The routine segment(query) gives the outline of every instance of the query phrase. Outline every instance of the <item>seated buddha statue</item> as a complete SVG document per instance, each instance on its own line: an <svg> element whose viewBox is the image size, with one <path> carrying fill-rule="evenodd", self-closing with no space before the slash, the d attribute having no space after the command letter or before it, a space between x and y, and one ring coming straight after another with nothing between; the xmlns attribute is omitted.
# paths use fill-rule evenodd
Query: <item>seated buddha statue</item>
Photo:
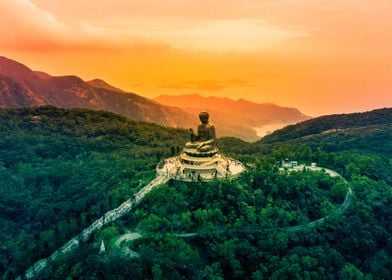
<svg viewBox="0 0 392 280"><path fill-rule="evenodd" d="M185 149L194 149L198 152L202 153L209 152L216 150L215 141L216 138L214 125L209 122L209 114L206 112L202 112L198 115L201 122L198 126L198 130L197 135L194 133L193 129L189 129L190 133L191 141L186 144Z"/></svg>

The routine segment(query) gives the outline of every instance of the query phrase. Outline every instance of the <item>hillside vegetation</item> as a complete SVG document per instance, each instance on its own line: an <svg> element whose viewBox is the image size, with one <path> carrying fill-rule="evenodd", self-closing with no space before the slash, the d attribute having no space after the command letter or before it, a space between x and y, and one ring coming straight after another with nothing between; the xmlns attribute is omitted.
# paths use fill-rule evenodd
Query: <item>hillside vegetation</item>
<svg viewBox="0 0 392 280"><path fill-rule="evenodd" d="M239 180L188 183L171 181L152 192L134 212L104 228L72 255L64 256L41 275L42 279L290 279L390 279L392 263L392 163L390 154L367 148L346 148L330 142L330 138L322 138L319 143L296 141L271 135L276 139L252 144L233 138L219 138L219 145L223 153L239 159L248 166L248 170ZM5 110L0 111L0 274L5 279L13 279L40 258L48 256L107 210L114 208L132 195L155 176L154 166L161 159L179 153L188 137L185 130L171 129L148 123L136 122L108 112L79 109L66 110L49 107L42 108ZM348 208L343 214L333 215L318 227L307 227L309 223L335 212L346 196L347 186L343 179L329 177L326 173L303 171L296 173L279 172L277 162L287 158L307 162L316 162L339 172L347 179L354 191L354 196ZM121 247L115 245L116 239L129 232L140 232L144 237ZM392 140L388 133L382 138L373 137L374 145L381 146ZM99 247L103 239L107 252L99 255ZM362 135L352 132L349 137L355 141ZM179 237L178 233L192 233L191 238ZM131 258L127 252L136 251L139 257ZM300 230L291 231L289 227L298 226ZM366 131L369 137L378 131ZM368 123L367 125L389 125L385 124Z"/></svg>
<svg viewBox="0 0 392 280"><path fill-rule="evenodd" d="M322 148L328 151L357 150L364 152L373 152L385 155L392 155L392 141L387 141L392 139L392 108L385 108L364 113L346 114L325 116L312 119L295 125L291 125L277 131L259 141L260 144L280 144L285 142L294 143L300 143L315 147Z"/></svg>
<svg viewBox="0 0 392 280"><path fill-rule="evenodd" d="M34 109L1 110L0 115L0 237L1 242L0 275L9 269L25 268L33 262L47 255L79 232L83 228L106 211L117 206L155 176L154 167L161 158L169 156L184 143L187 135L183 130L169 129L156 125L132 121L121 116L110 113L79 109L68 110L49 107L42 107Z"/></svg>

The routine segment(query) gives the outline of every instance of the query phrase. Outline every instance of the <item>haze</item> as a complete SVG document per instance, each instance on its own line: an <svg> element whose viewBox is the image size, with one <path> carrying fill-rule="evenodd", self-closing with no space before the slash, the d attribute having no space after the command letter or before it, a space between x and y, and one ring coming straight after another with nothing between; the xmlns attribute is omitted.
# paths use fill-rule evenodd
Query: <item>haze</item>
<svg viewBox="0 0 392 280"><path fill-rule="evenodd" d="M76 74L86 80L101 78L113 85L151 98L163 94L182 94L197 93L207 96L225 96L234 99L243 98L257 102L272 102L283 106L296 107L306 114L314 116L333 113L364 111L381 107L392 107L392 8L391 0L366 1L342 0L307 0L233 1L229 0L199 1L172 0L162 1L145 1L107 0L87 1L15 0L11 1L0 1L0 31L2 35L0 42L0 54L19 61L36 70L40 70L56 75Z"/></svg>

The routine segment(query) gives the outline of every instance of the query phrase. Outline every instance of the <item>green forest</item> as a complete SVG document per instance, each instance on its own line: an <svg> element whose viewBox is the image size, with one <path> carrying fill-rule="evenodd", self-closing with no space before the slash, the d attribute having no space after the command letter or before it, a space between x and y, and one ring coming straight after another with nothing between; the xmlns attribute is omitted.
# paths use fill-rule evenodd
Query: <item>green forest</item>
<svg viewBox="0 0 392 280"><path fill-rule="evenodd" d="M222 138L217 142L222 153L242 161L248 170L238 179L229 181L189 182L170 181L151 192L134 211L106 227L72 254L63 256L40 275L39 279L392 279L392 147L392 127L386 120L392 115L391 111L371 115L348 117L333 120L335 125L325 127L325 119L319 120L319 129L314 119L291 130L291 137L283 131L255 143L247 143L235 138ZM0 110L0 273L3 279L14 279L38 260L47 257L103 214L129 198L155 177L155 166L160 160L180 153L188 137L187 131L134 121L112 113L82 109L67 110L50 107ZM279 170L279 162L284 159L297 160L302 163L314 163L338 171L345 178L331 177L326 173L309 171L289 172ZM142 237L136 240L116 243L122 235L134 232L140 233ZM349 185L354 193L346 212L339 211L348 191ZM310 224L327 216L324 222L314 227ZM106 246L104 254L99 252L102 242ZM341 129L331 133L321 133L332 129Z"/></svg>

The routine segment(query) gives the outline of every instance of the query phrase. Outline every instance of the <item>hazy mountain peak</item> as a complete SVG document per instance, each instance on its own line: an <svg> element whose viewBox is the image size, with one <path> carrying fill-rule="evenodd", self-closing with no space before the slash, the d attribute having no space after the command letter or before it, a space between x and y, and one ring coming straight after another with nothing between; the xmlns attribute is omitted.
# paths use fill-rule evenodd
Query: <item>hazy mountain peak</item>
<svg viewBox="0 0 392 280"><path fill-rule="evenodd" d="M162 95L155 98L154 100L162 104L169 106L173 106L182 108L196 117L199 111L208 110L211 116L211 119L216 125L219 136L234 136L251 141L259 139L256 133L255 127L261 127L266 125L279 123L283 125L298 122L309 118L296 109L283 107L270 103L264 103L260 104L242 98L235 100L225 97L219 97L213 96L205 97L198 94L188 94L186 95L178 95L174 96L168 95Z"/></svg>

